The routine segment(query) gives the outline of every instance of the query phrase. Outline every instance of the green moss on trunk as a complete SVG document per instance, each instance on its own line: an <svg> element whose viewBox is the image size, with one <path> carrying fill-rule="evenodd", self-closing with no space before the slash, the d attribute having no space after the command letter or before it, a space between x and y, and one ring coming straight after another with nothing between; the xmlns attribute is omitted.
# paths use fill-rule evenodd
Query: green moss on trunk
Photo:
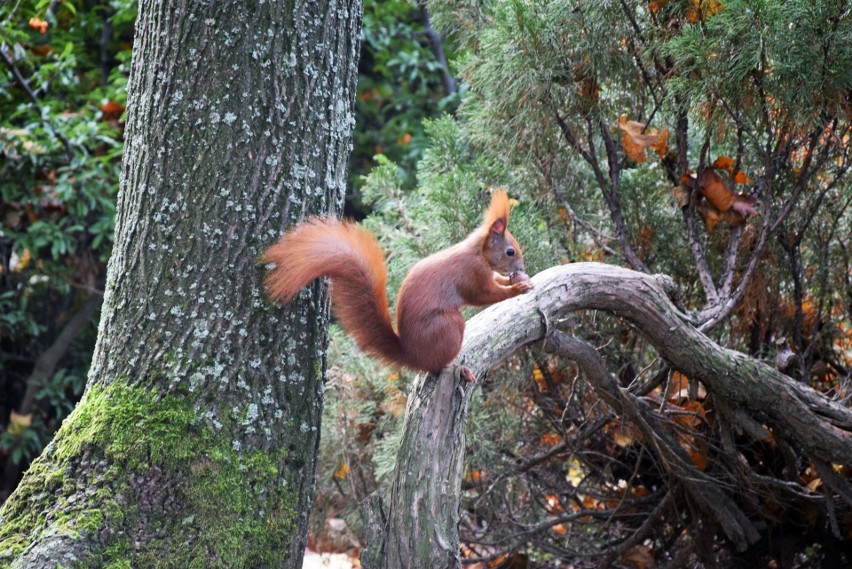
<svg viewBox="0 0 852 569"><path fill-rule="evenodd" d="M190 398L171 395L159 396L147 390L116 382L106 387L91 387L25 481L29 488L14 495L0 511L0 566L7 567L28 544L38 542L40 537L57 533L93 542L93 555L85 564L115 567L128 566L132 554L134 567L246 567L273 566L282 561L274 552L284 552L296 525L296 498L282 472L285 457L258 451L244 454L234 450L226 429L214 430L201 422ZM140 525L158 528L140 556L132 536ZM94 469L87 475L88 466L104 460L110 465L106 470ZM83 475L67 475L83 468ZM169 551L168 558L159 557L159 553ZM78 487L80 480L87 480L84 488ZM54 498L45 501L45 492Z"/></svg>

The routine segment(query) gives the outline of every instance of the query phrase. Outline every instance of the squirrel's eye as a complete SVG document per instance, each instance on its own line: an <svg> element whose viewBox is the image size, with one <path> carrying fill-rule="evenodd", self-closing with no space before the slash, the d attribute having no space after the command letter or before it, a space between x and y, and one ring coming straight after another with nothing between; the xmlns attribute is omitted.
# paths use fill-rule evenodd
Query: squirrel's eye
<svg viewBox="0 0 852 569"><path fill-rule="evenodd" d="M507 247L506 254L509 256L513 256L515 255L515 251L514 248L510 248L512 247L508 248Z"/></svg>

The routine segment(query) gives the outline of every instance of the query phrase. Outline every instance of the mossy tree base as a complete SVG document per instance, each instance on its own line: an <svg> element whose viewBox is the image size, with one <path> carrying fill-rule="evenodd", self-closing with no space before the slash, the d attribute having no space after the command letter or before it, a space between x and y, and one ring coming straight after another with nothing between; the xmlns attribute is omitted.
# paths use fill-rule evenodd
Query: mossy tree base
<svg viewBox="0 0 852 569"><path fill-rule="evenodd" d="M187 567L246 567L281 566L287 558L287 543L298 523L297 496L279 472L279 464L286 462L286 450L278 457L263 452L239 453L233 450L225 428L215 432L200 421L189 398L169 396L159 398L147 391L115 382L105 389L93 385L43 455L37 460L3 514L13 521L1 529L7 548L0 553L0 561L15 567L70 565L84 559L87 566L130 566L160 566Z"/></svg>

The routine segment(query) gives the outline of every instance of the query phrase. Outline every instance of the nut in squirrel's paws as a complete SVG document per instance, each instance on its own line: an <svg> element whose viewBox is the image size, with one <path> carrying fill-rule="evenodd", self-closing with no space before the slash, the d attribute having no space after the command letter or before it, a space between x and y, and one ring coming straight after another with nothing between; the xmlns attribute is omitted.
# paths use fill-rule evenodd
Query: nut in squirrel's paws
<svg viewBox="0 0 852 569"><path fill-rule="evenodd" d="M521 289L522 292L526 292L535 288L529 276L525 273L520 271L513 273L510 277L510 284L517 287Z"/></svg>

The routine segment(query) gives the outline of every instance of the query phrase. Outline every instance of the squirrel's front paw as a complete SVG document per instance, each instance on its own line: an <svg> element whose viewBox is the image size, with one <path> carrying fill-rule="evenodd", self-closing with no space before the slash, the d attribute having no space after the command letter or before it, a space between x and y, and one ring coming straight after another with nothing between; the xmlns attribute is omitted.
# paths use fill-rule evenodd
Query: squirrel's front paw
<svg viewBox="0 0 852 569"><path fill-rule="evenodd" d="M519 271L512 274L510 278L510 283L512 286L514 291L519 294L527 292L533 289L534 285L527 274Z"/></svg>

